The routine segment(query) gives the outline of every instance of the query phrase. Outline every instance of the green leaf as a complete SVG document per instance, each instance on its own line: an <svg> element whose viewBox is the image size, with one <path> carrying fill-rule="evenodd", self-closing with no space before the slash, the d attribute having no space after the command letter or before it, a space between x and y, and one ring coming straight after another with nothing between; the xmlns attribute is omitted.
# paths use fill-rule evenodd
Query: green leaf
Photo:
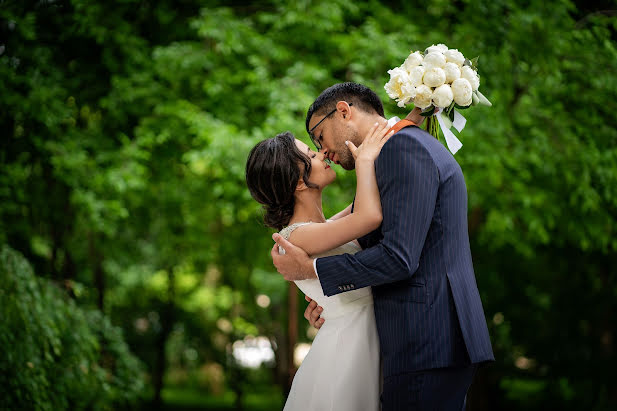
<svg viewBox="0 0 617 411"><path fill-rule="evenodd" d="M461 106L457 104L454 105L454 106L456 109L463 110L467 109L472 106L471 105L469 106Z"/></svg>
<svg viewBox="0 0 617 411"><path fill-rule="evenodd" d="M421 115L427 117L429 117L433 115L436 107L432 106L430 108L426 109L426 111L421 112Z"/></svg>
<svg viewBox="0 0 617 411"><path fill-rule="evenodd" d="M478 90L476 92L479 100L479 104L482 105L489 106L487 107L492 107L492 103Z"/></svg>
<svg viewBox="0 0 617 411"><path fill-rule="evenodd" d="M472 106L474 106L478 105L480 100L478 96L475 90L472 94Z"/></svg>

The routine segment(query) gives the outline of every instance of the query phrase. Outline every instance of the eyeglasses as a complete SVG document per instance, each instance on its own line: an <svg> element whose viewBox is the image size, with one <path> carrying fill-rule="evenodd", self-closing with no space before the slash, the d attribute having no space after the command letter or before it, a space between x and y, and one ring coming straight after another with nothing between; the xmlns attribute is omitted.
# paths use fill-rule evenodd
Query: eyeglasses
<svg viewBox="0 0 617 411"><path fill-rule="evenodd" d="M338 110L335 106L335 108L327 114L314 126L308 131L310 139L314 144L319 152L323 147L320 141L317 140L314 135L313 132L323 121L329 117ZM349 107L353 105L353 103L349 103Z"/></svg>

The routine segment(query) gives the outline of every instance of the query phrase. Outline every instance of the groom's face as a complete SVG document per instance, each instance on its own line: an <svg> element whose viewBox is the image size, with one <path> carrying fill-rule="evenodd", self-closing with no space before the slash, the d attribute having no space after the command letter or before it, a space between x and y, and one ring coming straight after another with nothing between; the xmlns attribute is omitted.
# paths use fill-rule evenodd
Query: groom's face
<svg viewBox="0 0 617 411"><path fill-rule="evenodd" d="M358 145L357 133L350 126L346 120L348 117L344 110L338 110L326 118L325 114L313 115L309 123L309 129L313 128L313 138L321 144L321 148L319 152L324 154L324 156L337 164L340 164L345 170L351 170L355 168L355 162L351 153L345 144L345 141L351 141Z"/></svg>

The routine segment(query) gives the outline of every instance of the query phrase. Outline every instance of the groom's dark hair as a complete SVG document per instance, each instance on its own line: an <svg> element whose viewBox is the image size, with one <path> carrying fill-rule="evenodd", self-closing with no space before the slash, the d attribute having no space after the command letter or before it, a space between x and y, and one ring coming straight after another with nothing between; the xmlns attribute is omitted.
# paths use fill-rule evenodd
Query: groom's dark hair
<svg viewBox="0 0 617 411"><path fill-rule="evenodd" d="M325 114L331 111L335 108L338 101L345 101L349 103L353 103L353 106L366 112L371 113L376 113L383 117L384 115L383 105L376 93L366 86L357 83L349 82L336 84L324 90L309 108L306 117L306 130L309 131L309 123L313 115Z"/></svg>

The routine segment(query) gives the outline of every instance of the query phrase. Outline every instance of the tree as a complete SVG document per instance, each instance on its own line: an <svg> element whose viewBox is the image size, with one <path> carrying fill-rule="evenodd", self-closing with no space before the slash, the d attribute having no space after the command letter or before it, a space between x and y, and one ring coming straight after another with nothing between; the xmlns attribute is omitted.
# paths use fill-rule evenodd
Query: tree
<svg viewBox="0 0 617 411"><path fill-rule="evenodd" d="M0 9L0 29L5 40L0 47L0 124L8 137L0 140L0 239L25 255L39 275L52 279L78 298L79 306L97 306L123 328L131 347L147 366L159 399L164 380L178 368L197 371L200 363L226 371L230 343L249 335L267 335L278 348L279 361L271 379L260 374L263 384L285 385L287 320L291 314L304 328L301 311L288 313L286 284L274 271L269 256L271 231L261 224L259 207L250 197L243 176L246 157L254 143L288 129L305 140L303 121L308 106L323 89L339 81L356 81L371 87L382 97L388 115L405 115L383 91L388 69L400 64L410 51L443 42L469 56L478 55L482 89L494 107L463 111L469 122L460 136L464 146L456 156L466 176L469 195L470 236L477 277L498 362L480 371L469 401L473 409L539 409L544 407L608 409L617 402L614 397L615 275L616 181L615 66L615 16L583 3L498 0L489 2L435 1L420 6L409 2L273 1L247 5L242 2L182 1L104 3L65 0L53 2L10 2ZM330 216L353 199L354 178L351 173L339 173L337 183L324 192L325 211ZM272 304L266 309L256 304L257 294L268 295ZM183 353L197 351L190 361Z"/></svg>
<svg viewBox="0 0 617 411"><path fill-rule="evenodd" d="M0 344L3 348L3 354L0 360L0 377L3 406L12 409L29 408L39 410L72 409L92 409L99 410L134 406L144 395L144 382L142 365L130 352L122 337L121 329L110 324L110 320L98 311L80 308L49 280L36 277L27 261L18 253L4 245L0 251L0 312L4 320L0 328Z"/></svg>

